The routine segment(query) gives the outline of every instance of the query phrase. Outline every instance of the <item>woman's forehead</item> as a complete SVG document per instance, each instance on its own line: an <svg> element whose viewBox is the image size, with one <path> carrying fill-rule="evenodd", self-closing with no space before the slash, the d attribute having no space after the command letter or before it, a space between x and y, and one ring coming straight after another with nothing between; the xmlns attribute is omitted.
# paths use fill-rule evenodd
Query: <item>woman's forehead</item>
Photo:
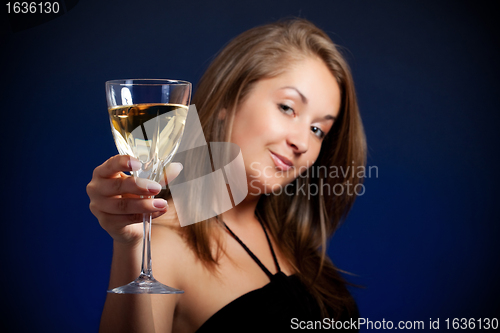
<svg viewBox="0 0 500 333"><path fill-rule="evenodd" d="M256 82L253 89L257 88L264 93L278 95L294 96L304 104L312 104L313 107L325 110L337 111L340 107L340 90L336 79L323 61L318 58L306 58L290 67L277 76L262 79Z"/></svg>

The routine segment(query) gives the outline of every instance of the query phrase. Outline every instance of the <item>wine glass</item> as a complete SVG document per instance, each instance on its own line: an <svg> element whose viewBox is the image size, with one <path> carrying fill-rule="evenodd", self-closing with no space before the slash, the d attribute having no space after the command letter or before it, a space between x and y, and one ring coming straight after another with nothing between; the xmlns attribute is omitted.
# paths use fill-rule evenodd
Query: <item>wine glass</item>
<svg viewBox="0 0 500 333"><path fill-rule="evenodd" d="M119 154L133 156L143 163L140 170L131 172L135 178L144 178L158 182L162 179L164 170L170 163L180 144L184 129L191 96L191 83L184 81L160 79L132 79L128 80L115 80L106 82L106 92L109 116L113 135ZM131 294L176 294L184 292L175 288L169 287L155 280L152 273L151 246L151 214L143 214L143 241L141 273L137 279L126 285L109 290L108 293Z"/></svg>

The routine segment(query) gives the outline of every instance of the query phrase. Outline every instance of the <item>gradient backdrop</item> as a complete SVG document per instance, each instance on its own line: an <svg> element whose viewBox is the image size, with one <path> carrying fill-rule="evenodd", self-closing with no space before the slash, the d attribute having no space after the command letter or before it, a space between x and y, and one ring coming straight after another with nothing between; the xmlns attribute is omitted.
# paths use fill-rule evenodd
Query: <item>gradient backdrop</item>
<svg viewBox="0 0 500 333"><path fill-rule="evenodd" d="M106 80L124 78L175 78L197 82L216 52L235 35L255 26L293 15L312 20L344 48L353 72L369 146L369 166L378 166L378 175L365 180L366 193L357 200L346 222L331 241L329 252L337 266L356 275L348 279L365 287L352 290L363 317L372 320L424 320L440 318L442 329L446 318L470 318L499 317L499 252L498 167L499 157L499 27L494 2L480 4L470 1L261 1L123 1L75 0L64 3L65 14L27 29L40 18L26 16L8 19L6 6L1 7L1 106L3 128L0 134L3 176L1 196L2 208L2 327L14 332L97 332L108 281L112 242L89 210L85 188L94 168L116 152L107 117L104 84Z"/></svg>

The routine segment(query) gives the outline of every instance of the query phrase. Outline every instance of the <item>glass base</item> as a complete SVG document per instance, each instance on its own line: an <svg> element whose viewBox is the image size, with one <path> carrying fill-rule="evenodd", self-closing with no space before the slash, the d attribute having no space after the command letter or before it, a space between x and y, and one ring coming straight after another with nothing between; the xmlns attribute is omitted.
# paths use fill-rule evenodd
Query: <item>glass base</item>
<svg viewBox="0 0 500 333"><path fill-rule="evenodd" d="M107 291L108 293L125 294L180 294L185 291L174 288L165 285L157 281L151 276L151 277L144 274L141 274L137 279L130 283Z"/></svg>

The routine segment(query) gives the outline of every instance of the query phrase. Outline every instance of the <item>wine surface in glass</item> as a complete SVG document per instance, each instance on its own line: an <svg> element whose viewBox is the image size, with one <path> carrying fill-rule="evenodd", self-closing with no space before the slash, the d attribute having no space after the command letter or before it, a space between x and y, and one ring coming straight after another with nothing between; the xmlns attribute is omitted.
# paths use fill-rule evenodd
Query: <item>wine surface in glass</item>
<svg viewBox="0 0 500 333"><path fill-rule="evenodd" d="M109 109L109 112L114 139L120 154L134 156L143 163L143 167L139 172L138 176L142 178L148 178L159 182L161 169L167 165L173 157L179 146L184 129L188 110L188 106L176 104L137 104L133 105L120 106Z"/></svg>

